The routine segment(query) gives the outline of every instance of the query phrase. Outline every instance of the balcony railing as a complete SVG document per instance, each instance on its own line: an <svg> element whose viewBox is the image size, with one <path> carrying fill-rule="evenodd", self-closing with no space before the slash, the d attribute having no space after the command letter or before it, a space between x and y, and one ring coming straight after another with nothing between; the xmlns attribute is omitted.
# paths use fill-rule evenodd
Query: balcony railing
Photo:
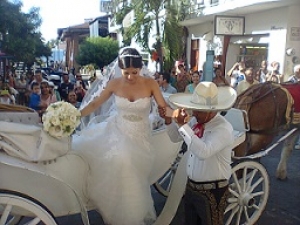
<svg viewBox="0 0 300 225"><path fill-rule="evenodd" d="M184 20L192 19L200 16L203 15L203 10L206 6L202 3L199 3L191 2L191 4L189 4L189 5L185 7L184 12L185 12L185 16Z"/></svg>

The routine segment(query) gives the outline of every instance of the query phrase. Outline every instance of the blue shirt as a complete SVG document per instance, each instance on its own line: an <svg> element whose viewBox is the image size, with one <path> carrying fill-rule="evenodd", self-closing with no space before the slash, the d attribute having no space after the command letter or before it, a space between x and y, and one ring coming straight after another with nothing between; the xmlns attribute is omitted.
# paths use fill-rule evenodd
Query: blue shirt
<svg viewBox="0 0 300 225"><path fill-rule="evenodd" d="M165 87L160 87L161 91L165 93L168 93L173 94L177 93L177 89L172 86L169 84L168 85L165 89Z"/></svg>
<svg viewBox="0 0 300 225"><path fill-rule="evenodd" d="M35 110L39 110L41 108L39 107L40 101L40 95L35 93L31 93L29 100L29 107Z"/></svg>

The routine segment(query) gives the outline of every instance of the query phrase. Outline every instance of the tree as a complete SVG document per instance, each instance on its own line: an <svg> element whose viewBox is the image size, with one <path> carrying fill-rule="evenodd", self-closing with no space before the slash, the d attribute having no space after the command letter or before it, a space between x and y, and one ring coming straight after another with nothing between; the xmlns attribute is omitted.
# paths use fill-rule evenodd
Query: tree
<svg viewBox="0 0 300 225"><path fill-rule="evenodd" d="M83 41L79 46L79 51L77 56L75 59L78 64L83 65L91 64L95 65L99 68L102 68L110 63L117 57L119 48L118 46L118 42L115 40L109 37L89 37Z"/></svg>
<svg viewBox="0 0 300 225"><path fill-rule="evenodd" d="M125 44L129 44L131 39L134 39L143 46L144 49L150 53L152 52L152 48L154 47L157 53L161 71L170 69L176 59L181 58L184 50L183 37L183 30L184 28L179 25L179 20L182 15L181 5L182 6L182 1L162 0L150 0L146 1L138 0L133 0L129 6L123 7L120 11L116 13L117 22L120 26L127 13L133 10L135 15L134 23L129 28L121 28L125 42ZM156 27L155 36L156 42L154 46L149 46L149 41L152 27ZM164 69L164 62L168 66Z"/></svg>
<svg viewBox="0 0 300 225"><path fill-rule="evenodd" d="M42 35L39 30L42 21L39 14L39 8L34 7L30 9L28 13L24 13L21 11L22 3L19 1L15 1L12 3L7 0L0 0L0 31L3 35L2 47L2 51L13 56L15 61L21 61L26 63L28 67L31 67L38 57L45 56L51 56L51 49L45 45L43 40Z"/></svg>

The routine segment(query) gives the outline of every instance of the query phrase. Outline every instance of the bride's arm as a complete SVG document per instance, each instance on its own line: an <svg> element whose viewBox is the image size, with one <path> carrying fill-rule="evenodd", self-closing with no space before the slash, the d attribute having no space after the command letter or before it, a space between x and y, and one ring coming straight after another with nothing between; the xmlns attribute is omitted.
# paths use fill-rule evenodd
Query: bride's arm
<svg viewBox="0 0 300 225"><path fill-rule="evenodd" d="M101 93L101 94L92 101L86 106L82 109L80 111L82 117L86 116L93 112L98 108L106 101L107 101L112 94L115 86L116 84L115 80L110 80L112 81L108 82L107 86Z"/></svg>
<svg viewBox="0 0 300 225"><path fill-rule="evenodd" d="M157 82L153 79L149 79L151 89L152 93L153 96L159 108L160 107L166 107L167 105L161 91Z"/></svg>

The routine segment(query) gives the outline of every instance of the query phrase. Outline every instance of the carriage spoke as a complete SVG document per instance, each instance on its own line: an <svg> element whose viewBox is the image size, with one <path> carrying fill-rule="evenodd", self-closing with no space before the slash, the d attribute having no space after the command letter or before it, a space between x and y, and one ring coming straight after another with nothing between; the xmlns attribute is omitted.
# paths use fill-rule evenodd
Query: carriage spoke
<svg viewBox="0 0 300 225"><path fill-rule="evenodd" d="M258 170L256 169L254 169L251 173L249 179L247 183L248 184L247 187L246 191L250 191L249 190L251 187L252 182L254 177L256 174Z"/></svg>
<svg viewBox="0 0 300 225"><path fill-rule="evenodd" d="M238 203L232 203L234 204L230 204L230 205L226 207L225 213L229 212L230 211L234 208L238 206Z"/></svg>
<svg viewBox="0 0 300 225"><path fill-rule="evenodd" d="M12 205L6 205L6 206L1 217L0 224L1 225L5 225L5 223L7 220L10 213L12 209Z"/></svg>
<svg viewBox="0 0 300 225"><path fill-rule="evenodd" d="M264 180L262 177L260 178L254 183L249 191L249 192L253 192L253 191L258 185L264 181Z"/></svg>
<svg viewBox="0 0 300 225"><path fill-rule="evenodd" d="M240 223L241 217L242 211L243 213L243 208L241 207L239 207L239 209L236 221L236 225L239 225Z"/></svg>
<svg viewBox="0 0 300 225"><path fill-rule="evenodd" d="M247 181L246 183L247 177L247 167L245 167L243 171L242 184L243 192L244 192L246 188L246 185Z"/></svg>
<svg viewBox="0 0 300 225"><path fill-rule="evenodd" d="M27 223L24 225L36 225L41 221L40 218L37 217Z"/></svg>
<svg viewBox="0 0 300 225"><path fill-rule="evenodd" d="M169 177L172 172L170 169L165 175L159 182L160 185L164 183Z"/></svg>
<svg viewBox="0 0 300 225"><path fill-rule="evenodd" d="M231 208L233 208L231 213L227 221L226 225L230 225L232 220L233 220L234 217L237 212L238 212L239 208L238 204L233 204L236 206Z"/></svg>
<svg viewBox="0 0 300 225"><path fill-rule="evenodd" d="M235 183L238 190L238 193L241 193L241 188L239 183L237 177L236 173L233 173L232 175L234 180L234 184Z"/></svg>
<svg viewBox="0 0 300 225"><path fill-rule="evenodd" d="M250 219L248 212L247 208L248 209L245 205L243 208L243 209L245 217L248 223Z"/></svg>
<svg viewBox="0 0 300 225"><path fill-rule="evenodd" d="M254 203L252 207L256 209L257 210L259 210L259 206L255 204Z"/></svg>
<svg viewBox="0 0 300 225"><path fill-rule="evenodd" d="M236 198L228 198L227 201L229 203L237 203L238 201L238 199Z"/></svg>
<svg viewBox="0 0 300 225"><path fill-rule="evenodd" d="M170 177L170 181L167 187L167 191L170 191L172 184L174 176L174 173L171 173Z"/></svg>
<svg viewBox="0 0 300 225"><path fill-rule="evenodd" d="M253 198L254 197L260 196L266 193L263 191L258 191L260 192L252 193Z"/></svg>
<svg viewBox="0 0 300 225"><path fill-rule="evenodd" d="M229 189L230 193L235 197L238 198L239 197L239 193L238 193L235 191L231 189Z"/></svg>

